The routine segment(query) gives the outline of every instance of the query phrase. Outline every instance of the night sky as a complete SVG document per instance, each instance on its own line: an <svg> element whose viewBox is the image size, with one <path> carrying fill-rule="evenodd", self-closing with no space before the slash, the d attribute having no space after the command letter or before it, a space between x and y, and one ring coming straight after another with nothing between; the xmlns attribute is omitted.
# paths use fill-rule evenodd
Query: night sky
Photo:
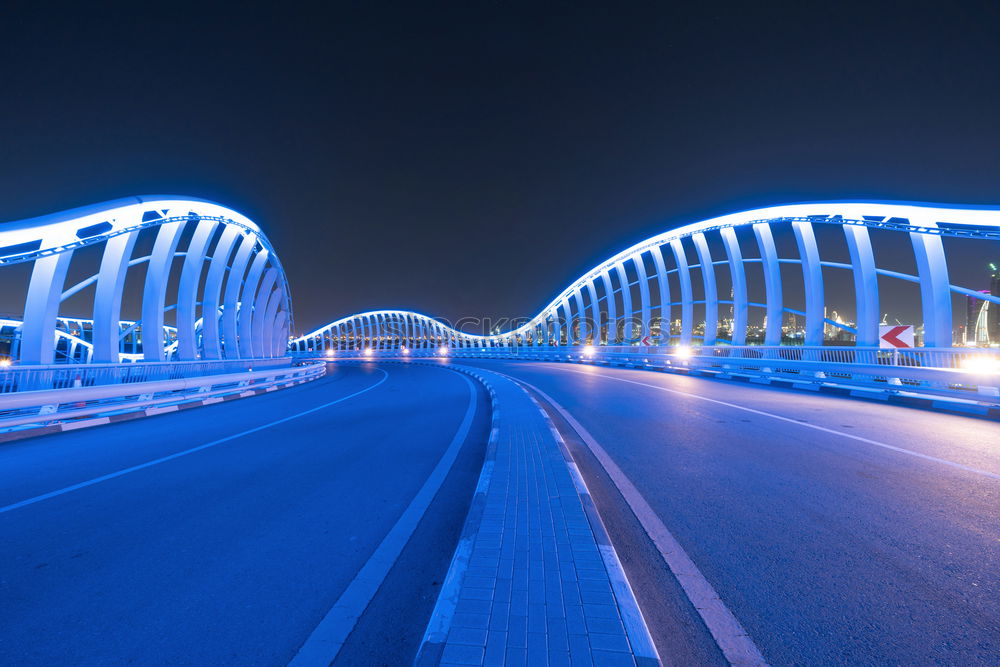
<svg viewBox="0 0 1000 667"><path fill-rule="evenodd" d="M154 11L145 2L98 10L83 2L63 11L24 1L0 9L0 220L13 220L131 194L184 194L212 199L246 213L264 228L287 269L300 333L350 312L385 307L409 308L440 316L531 316L574 278L614 252L677 225L737 209L798 200L867 198L1000 204L1000 12L996 3L830 3L652 4L612 3L581 8L559 3L425 3L275 4L270 10L213 9L209 2Z"/></svg>

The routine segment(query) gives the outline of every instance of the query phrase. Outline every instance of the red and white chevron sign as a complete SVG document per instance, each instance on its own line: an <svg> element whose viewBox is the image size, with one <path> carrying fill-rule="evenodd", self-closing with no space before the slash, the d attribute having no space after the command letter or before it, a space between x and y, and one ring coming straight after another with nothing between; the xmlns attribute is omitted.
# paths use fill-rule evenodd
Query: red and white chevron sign
<svg viewBox="0 0 1000 667"><path fill-rule="evenodd" d="M880 325L879 338L880 348L910 348L914 346L914 327L911 325Z"/></svg>

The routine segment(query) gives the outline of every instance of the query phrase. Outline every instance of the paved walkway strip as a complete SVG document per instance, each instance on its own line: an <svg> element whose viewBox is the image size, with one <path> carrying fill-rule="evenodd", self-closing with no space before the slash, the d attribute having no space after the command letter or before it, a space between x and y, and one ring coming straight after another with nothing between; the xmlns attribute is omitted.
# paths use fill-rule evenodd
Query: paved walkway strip
<svg viewBox="0 0 1000 667"><path fill-rule="evenodd" d="M484 370L451 366L477 377L488 386L494 409L494 430L471 510L416 661L418 665L659 665L642 617L602 527L593 526L584 505L589 496L581 480L575 479L546 417L523 389L507 378Z"/></svg>

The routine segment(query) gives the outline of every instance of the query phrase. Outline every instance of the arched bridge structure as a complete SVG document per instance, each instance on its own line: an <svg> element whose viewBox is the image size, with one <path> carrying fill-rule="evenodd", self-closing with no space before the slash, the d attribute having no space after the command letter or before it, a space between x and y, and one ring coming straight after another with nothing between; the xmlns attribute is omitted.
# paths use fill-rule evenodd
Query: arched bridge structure
<svg viewBox="0 0 1000 667"><path fill-rule="evenodd" d="M427 315L407 310L379 310L355 314L335 321L317 330L291 341L290 348L292 352L324 352L337 350L418 352L430 350L475 348L494 344L488 337L465 333Z"/></svg>
<svg viewBox="0 0 1000 667"><path fill-rule="evenodd" d="M481 348L536 346L697 345L703 347L759 345L823 346L830 338L857 347L878 347L882 285L891 280L911 284L924 348L953 347L953 298L959 296L986 303L1000 304L1000 297L952 282L945 242L950 239L965 243L994 244L1000 239L1000 210L993 208L958 208L925 204L870 202L792 204L745 211L686 225L653 237L620 252L578 278L529 321L497 334L466 333L419 313L389 310L363 313L343 318L291 342L294 352L378 349ZM831 283L854 297L833 307L853 307L855 324L832 318L827 297ZM893 266L885 266L879 255L885 255ZM784 326L790 316L795 325Z"/></svg>
<svg viewBox="0 0 1000 667"><path fill-rule="evenodd" d="M54 359L55 363L72 363L85 364L94 363L93 344L94 321L91 319L59 316L56 320ZM122 319L119 323L119 362L135 362L143 359L141 340L141 327L139 322ZM8 345L16 354L24 324L23 320L0 318L0 340L6 341ZM164 354L167 359L173 358L177 345L177 330L175 326L163 325L163 336L165 341L171 341L164 346ZM196 322L196 334L200 335L203 322L200 317Z"/></svg>
<svg viewBox="0 0 1000 667"><path fill-rule="evenodd" d="M255 223L238 212L210 201L176 196L140 196L121 199L49 215L0 225L0 266L10 273L17 264L30 266L23 302L23 316L3 320L9 362L19 365L44 365L62 362L114 363L133 360L187 362L284 357L292 321L291 301L282 265L266 236ZM126 284L132 288L133 319L122 318ZM74 271L74 257L87 253L91 262ZM61 306L70 299L76 304L72 313L61 312Z"/></svg>

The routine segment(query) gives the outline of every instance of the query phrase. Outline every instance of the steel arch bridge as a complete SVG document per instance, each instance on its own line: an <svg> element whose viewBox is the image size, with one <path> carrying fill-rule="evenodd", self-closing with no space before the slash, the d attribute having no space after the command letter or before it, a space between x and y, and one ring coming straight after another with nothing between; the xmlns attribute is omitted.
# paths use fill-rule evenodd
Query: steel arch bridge
<svg viewBox="0 0 1000 667"><path fill-rule="evenodd" d="M56 363L94 363L93 346L94 321L90 319L59 316L56 320L54 359ZM141 323L129 320L121 320L119 324L119 362L135 362L143 359L141 340ZM0 340L8 340L15 357L18 351L21 333L24 324L22 320L0 318ZM177 328L169 325L163 325L164 341L172 341L164 346L164 354L167 359L173 358L177 347ZM196 322L196 335L201 335L203 321L200 317Z"/></svg>
<svg viewBox="0 0 1000 667"><path fill-rule="evenodd" d="M124 198L49 215L0 225L0 268L24 263L31 266L21 319L3 320L2 327L11 332L11 357L20 365L52 365L61 343L70 349L60 361L103 363L137 360L186 362L202 360L267 359L284 356L292 320L291 301L284 270L268 240L256 224L238 212L209 201L178 196L145 196ZM97 272L68 287L65 283L75 254L83 248L98 246L101 256ZM126 278L142 276L140 318L124 320L121 312ZM60 303L77 295L90 296L90 318L60 316ZM147 229L153 238L150 254L133 257L137 241ZM173 310L175 325L165 324L165 315ZM167 295L176 295L176 303L167 304Z"/></svg>
<svg viewBox="0 0 1000 667"><path fill-rule="evenodd" d="M993 207L954 207L930 204L879 202L821 202L775 206L729 214L670 230L626 249L579 277L529 321L502 333L483 335L461 332L433 318L411 311L383 310L356 314L336 321L290 342L291 351L303 353L343 350L418 350L442 346L450 349L528 346L606 346L657 343L709 347L746 345L752 308L763 313L761 344L768 346L782 346L782 321L785 313L804 318L803 346L822 346L828 326L848 331L855 347L878 347L880 317L880 278L912 283L918 287L924 347L952 347L953 295L1000 305L1000 297L951 283L944 238L969 239L980 244L1000 241L1000 209ZM857 323L852 327L827 317L826 272L838 272L851 283ZM908 246L916 273L881 267L872 244L873 232L895 246ZM849 261L830 261L816 236L834 231L846 246ZM796 249L790 254L779 254L776 236L790 233ZM732 312L725 335L720 335L720 311L728 305ZM729 284L729 295L718 289L722 278ZM794 266L794 276L782 275L785 266Z"/></svg>

